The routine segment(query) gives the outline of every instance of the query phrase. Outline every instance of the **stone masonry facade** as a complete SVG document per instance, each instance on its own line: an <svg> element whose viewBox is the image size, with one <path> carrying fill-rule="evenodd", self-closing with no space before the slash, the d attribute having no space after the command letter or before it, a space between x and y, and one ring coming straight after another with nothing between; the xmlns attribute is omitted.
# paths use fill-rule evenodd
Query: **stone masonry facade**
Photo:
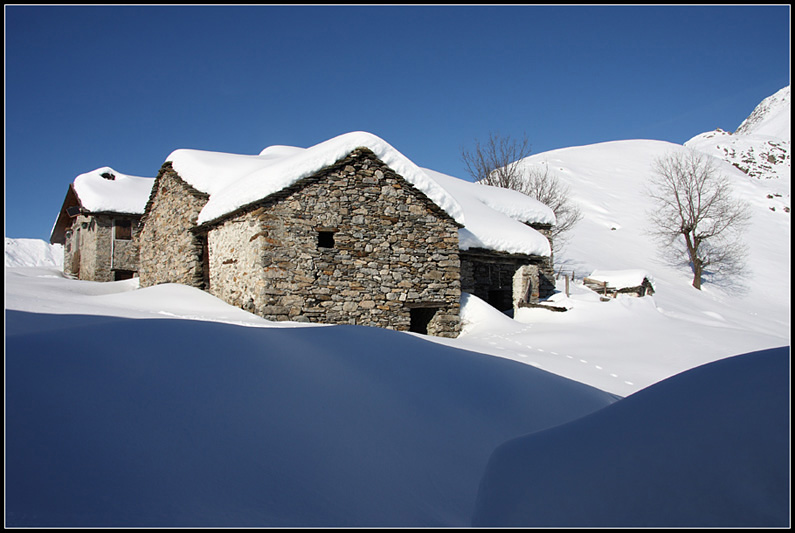
<svg viewBox="0 0 795 533"><path fill-rule="evenodd" d="M271 320L286 320L374 326L453 337L459 334L460 266L457 223L419 191L374 156L370 151L361 147L337 163L272 196L198 230L198 243L204 234L210 250L205 257L210 292L223 300ZM153 218L147 218L146 225L153 224Z"/></svg>
<svg viewBox="0 0 795 533"><path fill-rule="evenodd" d="M161 283L180 283L205 290L229 303L270 320L367 325L455 338L460 331L459 307L461 291L476 295L504 312L524 302L536 302L553 294L555 285L552 258L502 253L489 250L459 250L458 223L368 150L359 148L345 158L275 194L237 210L215 221L197 227L198 215L210 197L191 188L166 161L157 175L138 236L140 241L139 275L141 288Z"/></svg>
<svg viewBox="0 0 795 533"><path fill-rule="evenodd" d="M139 217L132 215L105 213L93 214L80 214L74 217L71 227L65 232L64 245L64 274L78 279L104 282L132 278L138 270L138 238L140 230Z"/></svg>
<svg viewBox="0 0 795 533"><path fill-rule="evenodd" d="M166 162L161 168L157 176L142 219L143 227L140 233L140 253L139 270L140 286L145 287L163 283L179 283L199 288L204 288L205 274L202 269L203 241L194 231L199 213L208 200L208 195L193 188L182 180L173 169L170 163Z"/></svg>

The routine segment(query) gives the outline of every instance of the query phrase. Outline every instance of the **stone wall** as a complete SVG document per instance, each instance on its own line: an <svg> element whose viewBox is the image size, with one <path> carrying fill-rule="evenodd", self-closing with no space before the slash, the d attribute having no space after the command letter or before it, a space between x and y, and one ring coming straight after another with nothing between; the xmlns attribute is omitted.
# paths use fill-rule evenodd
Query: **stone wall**
<svg viewBox="0 0 795 533"><path fill-rule="evenodd" d="M138 217L130 215L102 214L80 214L73 219L71 229L67 230L64 245L64 274L83 280L107 282L117 280L117 272L132 273L137 272L138 255L137 240L140 228ZM131 240L118 240L114 238L114 220L128 220L131 226Z"/></svg>
<svg viewBox="0 0 795 533"><path fill-rule="evenodd" d="M460 265L458 253L458 225L426 197L376 158L369 150L359 149L340 162L280 193L208 227L210 292L228 302L272 320L288 320L376 326L402 330L415 330L441 336L455 336L459 333Z"/></svg>
<svg viewBox="0 0 795 533"><path fill-rule="evenodd" d="M167 161L162 167L155 181L151 195L142 220L143 227L140 233L140 253L139 268L140 286L144 287L164 283L178 283L201 288L205 285L202 267L202 240L193 232L199 213L207 201L208 196L194 189L182 180Z"/></svg>

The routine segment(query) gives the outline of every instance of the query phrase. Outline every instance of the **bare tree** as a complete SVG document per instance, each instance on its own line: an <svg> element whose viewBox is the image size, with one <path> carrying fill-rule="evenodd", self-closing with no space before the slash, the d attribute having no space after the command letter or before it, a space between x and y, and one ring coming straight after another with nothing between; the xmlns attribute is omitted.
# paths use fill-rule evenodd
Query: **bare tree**
<svg viewBox="0 0 795 533"><path fill-rule="evenodd" d="M469 173L476 182L505 188L514 189L520 184L522 176L519 170L519 164L522 159L530 155L531 151L529 142L525 134L520 140L491 133L486 141L482 143L476 139L474 150L462 150L462 159Z"/></svg>
<svg viewBox="0 0 795 533"><path fill-rule="evenodd" d="M746 254L740 237L751 217L747 203L734 197L728 178L719 171L713 157L691 150L670 154L655 160L648 193L654 204L654 209L649 215L652 226L651 232L663 246L664 255L674 261L683 259L689 263L693 271L693 286L700 290L703 277L708 274L718 279L723 276L740 275L745 271Z"/></svg>
<svg viewBox="0 0 795 533"><path fill-rule="evenodd" d="M462 150L462 159L471 177L479 183L516 190L533 198L550 207L556 216L557 222L549 232L555 250L560 250L565 240L565 235L582 217L580 210L570 199L570 189L546 168L542 170L530 170L523 166L522 160L530 155L530 144L525 134L520 140L490 132L487 142L482 142L476 140L474 150Z"/></svg>

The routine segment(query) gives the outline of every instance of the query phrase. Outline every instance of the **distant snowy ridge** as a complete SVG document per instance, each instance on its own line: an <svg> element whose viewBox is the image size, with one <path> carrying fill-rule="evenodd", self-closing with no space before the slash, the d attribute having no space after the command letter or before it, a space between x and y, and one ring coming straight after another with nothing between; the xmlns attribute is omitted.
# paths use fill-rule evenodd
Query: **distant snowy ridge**
<svg viewBox="0 0 795 533"><path fill-rule="evenodd" d="M762 179L784 179L789 183L791 170L790 144L791 140L790 97L790 87L788 86L768 98L764 99L733 133L719 129L697 135L685 143L686 147L695 149L717 157L730 163L751 177Z"/></svg>
<svg viewBox="0 0 795 533"><path fill-rule="evenodd" d="M776 93L764 99L735 131L734 135L764 135L789 140L791 135L790 98L790 86L787 86Z"/></svg>

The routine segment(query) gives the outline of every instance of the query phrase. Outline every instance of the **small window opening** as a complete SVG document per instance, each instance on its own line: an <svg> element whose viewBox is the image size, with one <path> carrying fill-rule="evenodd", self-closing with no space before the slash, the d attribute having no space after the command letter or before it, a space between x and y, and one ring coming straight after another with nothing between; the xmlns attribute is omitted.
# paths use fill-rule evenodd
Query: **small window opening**
<svg viewBox="0 0 795 533"><path fill-rule="evenodd" d="M439 308L433 307L419 307L415 308L410 308L410 332L421 333L419 334L428 335L428 325L436 314Z"/></svg>
<svg viewBox="0 0 795 533"><path fill-rule="evenodd" d="M317 246L323 248L333 248L335 244L333 231L318 231Z"/></svg>
<svg viewBox="0 0 795 533"><path fill-rule="evenodd" d="M114 220L114 238L118 240L132 240L132 225L130 220Z"/></svg>

